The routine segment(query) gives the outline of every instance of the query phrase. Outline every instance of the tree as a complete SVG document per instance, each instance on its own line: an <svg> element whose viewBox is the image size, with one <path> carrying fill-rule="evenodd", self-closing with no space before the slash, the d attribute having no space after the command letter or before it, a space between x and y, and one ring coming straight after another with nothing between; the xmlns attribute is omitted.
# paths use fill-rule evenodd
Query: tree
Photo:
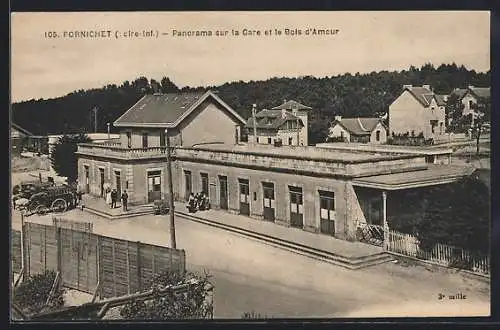
<svg viewBox="0 0 500 330"><path fill-rule="evenodd" d="M13 302L27 314L33 314L47 311L56 310L64 305L64 291L61 287L57 287L47 306L46 303L53 285L56 275L55 271L46 271L45 273L41 274L32 275L23 281L19 286L14 289L13 296Z"/></svg>
<svg viewBox="0 0 500 330"><path fill-rule="evenodd" d="M208 280L208 273L203 276L197 276L193 274L180 275L174 272L165 272L160 274L156 274L152 280L150 289L157 292L162 288L172 285L178 285L186 282L190 279L194 278L198 280L198 284L193 286L184 294L177 294L170 292L165 295L161 295L157 294L152 300L146 301L133 300L129 302L121 308L120 314L124 319L141 320L164 320L187 319L204 319L213 317L213 303L209 299L212 292L212 286Z"/></svg>
<svg viewBox="0 0 500 330"><path fill-rule="evenodd" d="M491 117L491 102L490 98L480 98L477 103L473 104L472 109L474 110L472 114L473 130L475 135L476 141L476 153L479 154L480 148L480 138L483 128L484 124L490 121Z"/></svg>
<svg viewBox="0 0 500 330"><path fill-rule="evenodd" d="M418 238L423 249L432 249L436 243L448 244L460 247L475 253L486 255L489 251L489 239L490 211L489 202L490 198L488 188L475 174L452 184L437 186L432 189L426 199L427 206L421 221L416 228Z"/></svg>
<svg viewBox="0 0 500 330"><path fill-rule="evenodd" d="M161 81L161 92L164 93L174 93L179 91L179 88L167 77L163 77Z"/></svg>
<svg viewBox="0 0 500 330"><path fill-rule="evenodd" d="M448 123L448 131L456 133L463 132L466 125L466 117L463 116L464 105L456 94L452 93L447 99L445 108L446 110L446 120Z"/></svg>
<svg viewBox="0 0 500 330"><path fill-rule="evenodd" d="M77 157L75 153L77 150L77 143L88 143L92 140L85 134L79 134L77 135L64 135L58 139L53 148L50 158L52 166L58 175L68 178L68 182L74 182L78 176Z"/></svg>

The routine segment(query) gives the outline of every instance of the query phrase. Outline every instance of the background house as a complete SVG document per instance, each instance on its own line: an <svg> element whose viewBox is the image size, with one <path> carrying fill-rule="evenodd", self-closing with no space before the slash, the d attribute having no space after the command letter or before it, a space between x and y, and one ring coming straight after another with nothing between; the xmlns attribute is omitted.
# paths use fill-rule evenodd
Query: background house
<svg viewBox="0 0 500 330"><path fill-rule="evenodd" d="M404 85L401 94L389 105L389 134L397 134L414 133L416 136L422 133L425 139L436 138L446 133L446 117L445 112L446 96L435 94L429 85L418 86Z"/></svg>
<svg viewBox="0 0 500 330"><path fill-rule="evenodd" d="M254 125L253 118L249 118L247 122L246 128L248 132L248 142L252 143L255 142L261 144L273 144L280 141L284 145L308 145L308 111L312 108L293 100L287 101L285 100L282 104L271 109L263 109L256 114L256 124L257 138L254 137Z"/></svg>
<svg viewBox="0 0 500 330"><path fill-rule="evenodd" d="M27 140L32 134L28 131L17 125L13 123L11 123L10 138L11 136L11 155L19 157L23 151L24 146Z"/></svg>
<svg viewBox="0 0 500 330"><path fill-rule="evenodd" d="M490 87L481 87L469 86L465 89L458 88L453 90L452 94L455 94L463 105L463 116L467 116L472 114L471 119L471 126L475 125L474 124L474 120L476 116L476 112L474 110L475 105L482 101L490 99Z"/></svg>
<svg viewBox="0 0 500 330"><path fill-rule="evenodd" d="M381 118L343 118L340 116L336 116L329 129L328 140L334 141L339 140L347 142L382 144L387 142L387 128Z"/></svg>

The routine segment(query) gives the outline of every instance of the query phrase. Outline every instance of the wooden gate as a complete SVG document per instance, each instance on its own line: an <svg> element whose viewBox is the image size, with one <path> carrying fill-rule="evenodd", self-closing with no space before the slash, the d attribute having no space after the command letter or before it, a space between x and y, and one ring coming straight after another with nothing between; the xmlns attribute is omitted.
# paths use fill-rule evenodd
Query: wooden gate
<svg viewBox="0 0 500 330"><path fill-rule="evenodd" d="M375 225L362 222L357 222L357 237L359 241L378 246L382 246L384 242L384 230L383 226Z"/></svg>
<svg viewBox="0 0 500 330"><path fill-rule="evenodd" d="M94 291L98 281L98 259L97 238L93 233L82 231L77 231L66 228L58 228L60 240L59 258L60 262L59 269L65 270L62 273L63 284L68 287L90 293Z"/></svg>

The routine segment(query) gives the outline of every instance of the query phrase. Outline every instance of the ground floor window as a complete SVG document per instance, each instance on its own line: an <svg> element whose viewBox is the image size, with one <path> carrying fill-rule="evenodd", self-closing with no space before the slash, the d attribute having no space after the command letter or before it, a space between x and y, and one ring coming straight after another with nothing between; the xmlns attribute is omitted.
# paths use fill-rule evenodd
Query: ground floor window
<svg viewBox="0 0 500 330"><path fill-rule="evenodd" d="M84 176L85 192L87 192L87 194L90 190L89 170L89 166L88 165L84 165Z"/></svg>
<svg viewBox="0 0 500 330"><path fill-rule="evenodd" d="M335 200L334 193L329 191L319 191L320 220L320 232L325 234L334 235L335 233Z"/></svg>

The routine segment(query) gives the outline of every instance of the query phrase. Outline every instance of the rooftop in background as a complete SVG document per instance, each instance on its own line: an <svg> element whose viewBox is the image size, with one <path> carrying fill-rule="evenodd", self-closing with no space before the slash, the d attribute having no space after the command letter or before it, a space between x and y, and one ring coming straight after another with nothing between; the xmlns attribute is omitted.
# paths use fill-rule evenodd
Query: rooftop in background
<svg viewBox="0 0 500 330"><path fill-rule="evenodd" d="M434 146L430 147L426 146L412 146L382 145L376 145L356 143L343 143L341 142L337 143L331 142L333 143L324 143L316 144L316 147L321 148L339 150L366 151L388 153L405 154L428 155L445 154L449 154L453 153L453 149L446 146L442 147Z"/></svg>
<svg viewBox="0 0 500 330"><path fill-rule="evenodd" d="M205 92L175 93L144 95L141 99L114 122L114 126L119 127L157 127L162 128L175 127L205 100L210 97L212 98L235 117L243 123L246 121L241 117L215 94L210 90Z"/></svg>
<svg viewBox="0 0 500 330"><path fill-rule="evenodd" d="M289 110L311 110L312 108L308 106L302 104L294 100L285 101L282 104L271 109L276 110L284 110L282 109Z"/></svg>
<svg viewBox="0 0 500 330"><path fill-rule="evenodd" d="M452 94L456 95L459 99L461 99L469 92L479 98L490 98L491 94L490 87L482 87L468 86L468 88L457 88L452 91Z"/></svg>
<svg viewBox="0 0 500 330"><path fill-rule="evenodd" d="M185 149L194 149L214 151L220 151L238 153L244 153L265 156L274 156L286 158L309 159L327 160L335 162L348 163L364 162L388 159L400 159L410 158L407 154L382 151L382 152L366 150L333 150L326 148L322 148L311 146L284 146L276 147L272 145L254 144L241 144L237 145L215 144L207 144Z"/></svg>
<svg viewBox="0 0 500 330"><path fill-rule="evenodd" d="M340 125L349 132L354 135L370 135L375 128L379 123L383 123L380 118L363 118L357 117L359 118L341 118L334 121L334 124L338 123Z"/></svg>
<svg viewBox="0 0 500 330"><path fill-rule="evenodd" d="M286 111L284 112L281 110L273 110L263 109L256 114L257 128L262 129L277 129L281 127L284 123L290 120L299 121L303 125L302 121L296 116L290 112ZM253 119L251 116L247 121L246 127L250 128L254 127Z"/></svg>

